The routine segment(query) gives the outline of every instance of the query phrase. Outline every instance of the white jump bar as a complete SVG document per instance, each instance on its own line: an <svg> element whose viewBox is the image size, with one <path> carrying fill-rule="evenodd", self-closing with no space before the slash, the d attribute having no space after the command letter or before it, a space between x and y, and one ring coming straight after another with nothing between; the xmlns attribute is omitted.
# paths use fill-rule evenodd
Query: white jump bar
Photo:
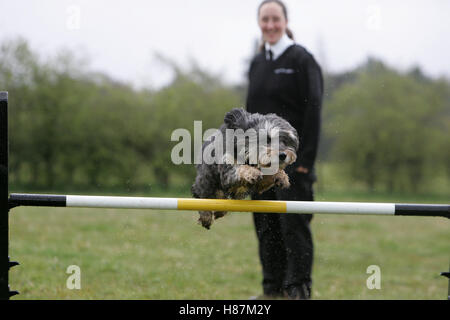
<svg viewBox="0 0 450 320"><path fill-rule="evenodd" d="M181 210L196 210L252 212L294 213L337 214L370 215L391 215L422 216L438 216L450 218L450 204L405 204L383 203L348 202L291 201L247 200L203 199L179 198L135 197L100 196L66 195L24 194L12 193L9 199L10 207L21 206L83 207L88 208L113 208L146 209Z"/></svg>

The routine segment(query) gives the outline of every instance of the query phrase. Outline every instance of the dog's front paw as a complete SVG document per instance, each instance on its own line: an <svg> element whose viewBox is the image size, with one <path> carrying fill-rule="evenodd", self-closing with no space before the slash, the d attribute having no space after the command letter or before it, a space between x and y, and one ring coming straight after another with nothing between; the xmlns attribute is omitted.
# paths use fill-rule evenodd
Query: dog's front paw
<svg viewBox="0 0 450 320"><path fill-rule="evenodd" d="M213 221L213 213L210 211L199 211L200 216L198 220L198 224L200 224L205 228L209 230Z"/></svg>
<svg viewBox="0 0 450 320"><path fill-rule="evenodd" d="M257 183L256 187L256 191L260 194L261 194L266 191L273 187L275 184L274 180L274 176L266 175L264 175L262 179Z"/></svg>
<svg viewBox="0 0 450 320"><path fill-rule="evenodd" d="M274 176L274 182L276 186L285 189L290 187L289 177L285 172L284 170L279 170Z"/></svg>
<svg viewBox="0 0 450 320"><path fill-rule="evenodd" d="M238 180L247 182L251 184L255 184L257 182L262 179L263 175L261 171L258 169L254 167L246 165L241 165L237 170Z"/></svg>

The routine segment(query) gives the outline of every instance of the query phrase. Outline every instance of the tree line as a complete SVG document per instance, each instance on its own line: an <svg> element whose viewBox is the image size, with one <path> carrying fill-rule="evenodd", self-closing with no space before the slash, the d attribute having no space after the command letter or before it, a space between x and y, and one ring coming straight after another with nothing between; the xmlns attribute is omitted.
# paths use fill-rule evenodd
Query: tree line
<svg viewBox="0 0 450 320"><path fill-rule="evenodd" d="M194 65L187 70L171 63L175 75L171 83L157 90L151 88L135 89L132 85L115 80L105 74L92 72L80 59L67 51L54 58L42 60L23 39L3 43L0 48L0 90L9 91L10 161L10 184L30 189L67 190L97 189L138 190L147 191L172 187L189 188L195 174L195 166L187 164L175 165L170 160L171 150L178 143L169 139L176 128L185 128L193 132L194 121L201 119L203 130L219 127L226 112L235 107L243 107L245 103L246 84L232 86L224 84L220 78ZM434 179L450 178L450 83L446 78L432 79L424 75L419 68L402 73L376 59L370 59L363 65L346 73L325 74L325 91L323 111L323 126L318 164L333 163L342 169L343 184L362 184L370 190L381 188L388 191L421 192Z"/></svg>

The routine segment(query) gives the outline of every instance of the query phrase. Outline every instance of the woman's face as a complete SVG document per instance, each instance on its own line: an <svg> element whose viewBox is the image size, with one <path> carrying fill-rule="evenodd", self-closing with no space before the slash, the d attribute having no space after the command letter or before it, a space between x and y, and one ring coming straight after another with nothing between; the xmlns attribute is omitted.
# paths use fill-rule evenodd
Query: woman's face
<svg viewBox="0 0 450 320"><path fill-rule="evenodd" d="M263 40L267 42L271 45L277 43L286 31L287 25L287 21L285 17L281 6L274 2L270 2L263 5L260 9L258 19L258 23L263 35Z"/></svg>

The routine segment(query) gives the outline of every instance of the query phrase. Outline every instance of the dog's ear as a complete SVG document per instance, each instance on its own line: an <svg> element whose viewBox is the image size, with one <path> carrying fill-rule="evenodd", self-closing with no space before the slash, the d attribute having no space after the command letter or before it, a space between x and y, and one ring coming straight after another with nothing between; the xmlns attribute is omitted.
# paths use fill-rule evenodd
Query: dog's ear
<svg viewBox="0 0 450 320"><path fill-rule="evenodd" d="M245 110L241 108L237 108L233 109L225 115L224 120L224 122L228 128L233 129L241 128L244 129L245 127L246 121L249 113Z"/></svg>

